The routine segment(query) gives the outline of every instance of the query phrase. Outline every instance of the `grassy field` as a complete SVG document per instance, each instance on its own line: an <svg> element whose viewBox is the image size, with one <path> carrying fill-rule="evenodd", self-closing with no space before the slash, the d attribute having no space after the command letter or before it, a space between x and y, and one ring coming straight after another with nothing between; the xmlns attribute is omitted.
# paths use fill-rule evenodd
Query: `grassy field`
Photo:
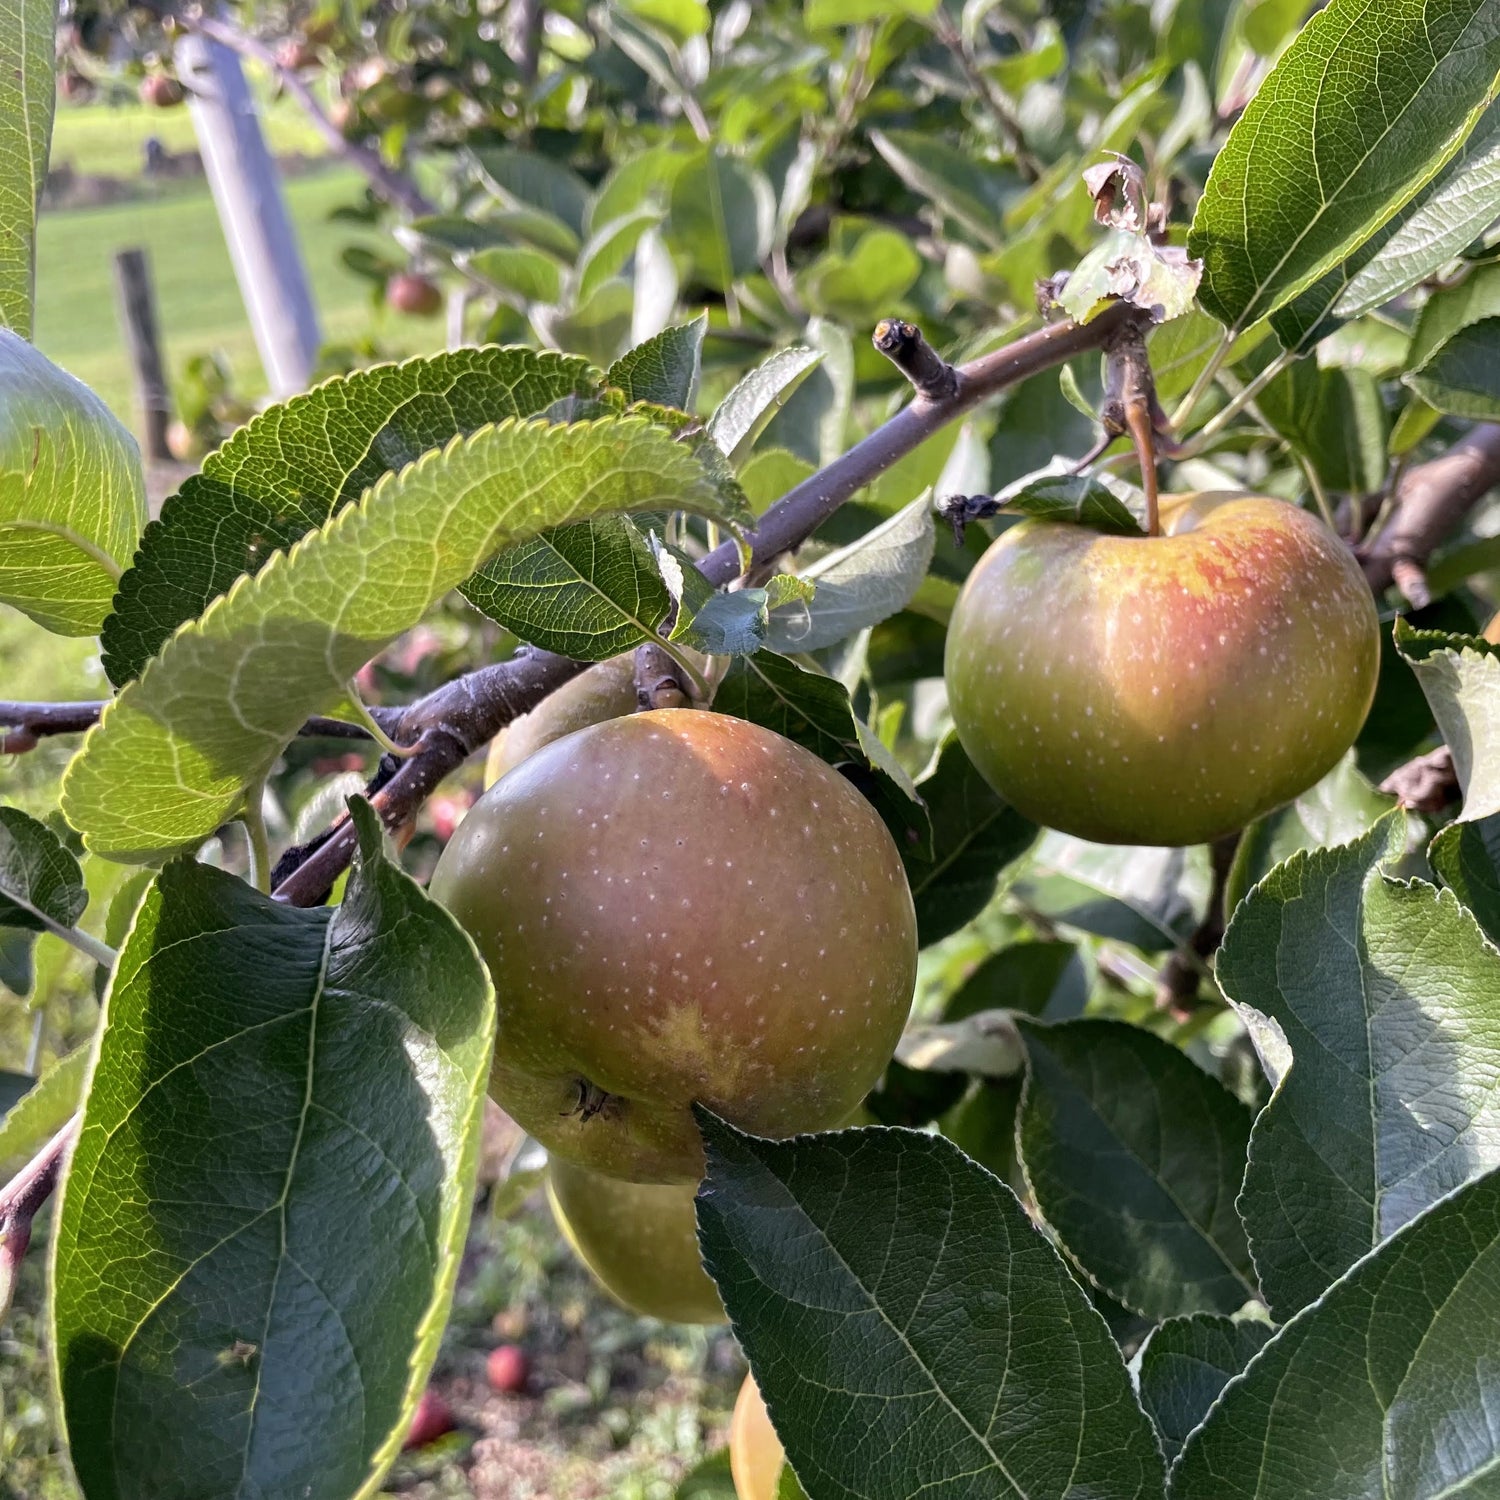
<svg viewBox="0 0 1500 1500"><path fill-rule="evenodd" d="M133 422L131 383L115 309L111 257L120 247L143 246L150 254L171 379L189 356L212 349L224 352L245 395L260 395L266 386L208 186L200 180L164 189L159 198L104 207L44 213L39 226L36 342L43 352L98 391L125 420ZM327 343L338 343L371 333L395 356L441 347L442 318L417 321L394 316L370 305L370 284L343 268L338 253L355 242L400 258L400 252L387 238L329 218L334 209L360 201L364 180L351 170L332 165L286 182L285 189ZM97 106L61 112L54 138L53 161L70 161L79 172L121 176L138 175L147 137L154 133L173 151L192 147L192 127L186 112ZM283 103L269 109L266 126L273 150L311 152L316 143L291 106Z"/></svg>

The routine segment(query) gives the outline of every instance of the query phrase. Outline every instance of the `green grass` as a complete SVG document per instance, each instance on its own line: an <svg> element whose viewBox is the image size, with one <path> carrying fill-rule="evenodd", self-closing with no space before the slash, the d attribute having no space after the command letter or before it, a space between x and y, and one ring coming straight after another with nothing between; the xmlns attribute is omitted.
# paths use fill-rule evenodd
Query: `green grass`
<svg viewBox="0 0 1500 1500"><path fill-rule="evenodd" d="M241 394L262 395L267 387L211 196L201 179L187 186L174 184L153 200L43 214L38 228L37 347L97 391L124 420L134 425L133 391L115 307L111 257L117 249L141 245L150 256L170 380L177 379L188 356L216 349L227 355ZM358 243L399 260L402 252L385 236L329 218L335 208L360 202L364 181L354 170L332 165L283 184L327 344L373 335L392 357L434 350L443 344L443 319L408 320L371 306L370 284L342 267L340 250ZM117 176L138 173L145 136L154 130L174 151L192 143L187 112L97 108L66 111L59 119L53 161L72 160L81 171L99 172L115 162ZM305 149L299 120L283 118L291 105L274 107L267 128L274 150Z"/></svg>
<svg viewBox="0 0 1500 1500"><path fill-rule="evenodd" d="M173 154L197 148L189 111L184 107L160 110L133 101L122 105L60 106L55 120L51 156L54 167L65 163L84 174L132 178L141 172L147 138L154 136ZM278 155L296 152L307 156L322 155L326 147L297 104L286 97L269 101L262 95L259 101L264 134L272 151Z"/></svg>

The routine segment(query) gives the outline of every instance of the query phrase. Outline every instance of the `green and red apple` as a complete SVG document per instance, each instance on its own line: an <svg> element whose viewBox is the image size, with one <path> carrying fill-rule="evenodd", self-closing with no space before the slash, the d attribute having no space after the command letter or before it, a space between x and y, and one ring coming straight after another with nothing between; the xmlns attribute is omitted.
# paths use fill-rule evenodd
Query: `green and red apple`
<svg viewBox="0 0 1500 1500"><path fill-rule="evenodd" d="M728 715L679 708L611 719L549 743L494 783L461 823L434 870L431 891L472 935L496 985L499 1020L490 1088L497 1102L556 1157L634 1182L696 1183L704 1169L695 1102L751 1133L777 1138L845 1122L888 1064L908 1013L917 969L913 902L894 842L872 807L850 782L810 752L771 731Z"/></svg>
<svg viewBox="0 0 1500 1500"><path fill-rule="evenodd" d="M1362 726L1375 692L1379 655L1377 616L1370 588L1349 548L1312 514L1273 498L1214 493L1166 507L1163 535L1107 535L1083 526L1027 520L1002 533L969 576L949 624L945 668L951 711L962 745L984 778L1019 811L1040 823L1095 842L1186 846L1231 833L1310 787L1339 761Z"/></svg>

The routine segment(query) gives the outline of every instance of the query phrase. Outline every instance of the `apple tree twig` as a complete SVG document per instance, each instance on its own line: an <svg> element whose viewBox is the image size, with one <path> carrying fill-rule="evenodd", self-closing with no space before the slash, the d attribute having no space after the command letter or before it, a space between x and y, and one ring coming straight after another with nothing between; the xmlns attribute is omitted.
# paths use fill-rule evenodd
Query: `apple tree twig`
<svg viewBox="0 0 1500 1500"><path fill-rule="evenodd" d="M433 215L437 210L409 176L390 166L376 150L361 142L348 139L330 118L304 79L294 69L284 68L271 48L221 16L200 13L184 23L202 36L244 56L251 57L270 70L289 94L295 98L333 152L360 170L380 197L415 218Z"/></svg>
<svg viewBox="0 0 1500 1500"><path fill-rule="evenodd" d="M7 1309L14 1291L20 1265L29 1244L33 1220L59 1180L65 1158L73 1143L79 1127L79 1117L75 1114L28 1164L0 1190L0 1316Z"/></svg>

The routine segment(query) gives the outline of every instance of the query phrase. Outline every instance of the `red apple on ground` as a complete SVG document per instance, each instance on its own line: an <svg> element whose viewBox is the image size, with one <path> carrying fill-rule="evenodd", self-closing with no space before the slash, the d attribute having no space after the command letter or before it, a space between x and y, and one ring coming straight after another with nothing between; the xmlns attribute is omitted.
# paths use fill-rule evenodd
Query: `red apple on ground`
<svg viewBox="0 0 1500 1500"><path fill-rule="evenodd" d="M698 1246L694 1199L697 1184L642 1184L610 1178L556 1158L548 1164L547 1196L560 1232L600 1285L625 1307L642 1315L679 1323L710 1324L727 1321L718 1292L702 1265Z"/></svg>
<svg viewBox="0 0 1500 1500"><path fill-rule="evenodd" d="M502 1344L489 1351L486 1362L486 1377L491 1389L502 1394L516 1394L525 1390L529 1373L528 1361L523 1351L514 1344Z"/></svg>
<svg viewBox="0 0 1500 1500"><path fill-rule="evenodd" d="M732 1415L729 1439L731 1473L738 1500L775 1500L786 1456L753 1377L747 1373Z"/></svg>
<svg viewBox="0 0 1500 1500"><path fill-rule="evenodd" d="M444 304L440 289L426 278L413 272L398 272L390 277L386 284L386 301L391 308L406 315L424 317L432 316L439 312Z"/></svg>
<svg viewBox="0 0 1500 1500"><path fill-rule="evenodd" d="M177 106L183 103L185 96L182 86L176 79L161 73L151 73L143 79L139 88L139 97L144 104L156 108L168 108Z"/></svg>
<svg viewBox="0 0 1500 1500"><path fill-rule="evenodd" d="M496 984L499 1022L490 1092L503 1109L558 1157L631 1181L692 1183L703 1175L701 1142L691 1108L696 1100L746 1131L777 1137L835 1126L845 1121L887 1065L907 1015L915 978L916 938L912 900L895 844L873 809L848 781L808 751L763 728L726 715L684 709L640 713L594 725L547 745L491 787L468 814L438 862L430 889L473 936Z"/></svg>
<svg viewBox="0 0 1500 1500"><path fill-rule="evenodd" d="M456 1425L453 1413L442 1396L430 1387L422 1393L402 1448L408 1450L422 1447L453 1430Z"/></svg>
<svg viewBox="0 0 1500 1500"><path fill-rule="evenodd" d="M1091 841L1185 846L1225 835L1299 794L1331 769L1353 742L1371 705L1378 671L1379 631L1371 592L1350 550L1311 514L1276 499L1228 494L1198 496L1168 508L1165 534L1151 538L1104 535L1081 526L1027 520L1000 535L969 576L951 619L945 666L950 705L962 745L986 780L1018 810L1041 823Z"/></svg>

